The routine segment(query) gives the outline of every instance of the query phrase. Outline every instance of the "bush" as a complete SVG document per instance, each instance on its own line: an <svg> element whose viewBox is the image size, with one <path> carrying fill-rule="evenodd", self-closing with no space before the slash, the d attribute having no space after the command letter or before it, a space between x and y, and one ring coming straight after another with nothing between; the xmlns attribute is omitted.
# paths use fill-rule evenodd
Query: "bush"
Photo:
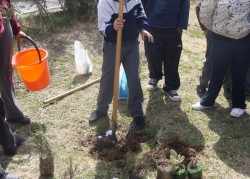
<svg viewBox="0 0 250 179"><path fill-rule="evenodd" d="M96 19L96 15L97 13L96 8L98 1L96 0L65 0L65 8L67 12L68 12L70 16L72 16L76 18L80 18L82 20L86 21L90 21Z"/></svg>

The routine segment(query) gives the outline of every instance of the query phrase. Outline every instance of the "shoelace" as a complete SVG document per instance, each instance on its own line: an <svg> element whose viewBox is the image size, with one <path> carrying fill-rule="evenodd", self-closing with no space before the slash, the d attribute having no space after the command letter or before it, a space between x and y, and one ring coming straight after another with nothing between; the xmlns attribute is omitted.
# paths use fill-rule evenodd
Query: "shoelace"
<svg viewBox="0 0 250 179"><path fill-rule="evenodd" d="M178 95L176 91L177 90L173 90L169 92L171 92L171 94L176 95Z"/></svg>
<svg viewBox="0 0 250 179"><path fill-rule="evenodd" d="M157 83L158 80L156 79L150 79L150 83Z"/></svg>

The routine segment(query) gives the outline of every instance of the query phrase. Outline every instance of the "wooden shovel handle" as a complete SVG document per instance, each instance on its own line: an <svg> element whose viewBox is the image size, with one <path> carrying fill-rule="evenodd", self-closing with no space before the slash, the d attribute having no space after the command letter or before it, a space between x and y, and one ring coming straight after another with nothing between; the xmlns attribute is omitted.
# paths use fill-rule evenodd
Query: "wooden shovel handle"
<svg viewBox="0 0 250 179"><path fill-rule="evenodd" d="M115 136L115 133L117 125L117 116L118 100L118 96L119 78L119 72L121 60L121 53L122 35L122 29L118 29L117 32L117 39L116 48L115 65L114 82L113 99L113 103L112 120L112 131ZM119 19L123 19L123 10L124 0L120 0L119 3L119 12L118 17Z"/></svg>

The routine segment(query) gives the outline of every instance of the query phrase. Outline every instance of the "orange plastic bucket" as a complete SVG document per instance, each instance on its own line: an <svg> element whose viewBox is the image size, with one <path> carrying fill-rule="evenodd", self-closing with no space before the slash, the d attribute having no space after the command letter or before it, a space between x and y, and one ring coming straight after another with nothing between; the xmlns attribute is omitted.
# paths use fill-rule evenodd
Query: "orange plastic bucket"
<svg viewBox="0 0 250 179"><path fill-rule="evenodd" d="M26 88L31 91L38 91L43 89L47 87L50 83L50 76L49 72L47 56L48 56L48 52L46 50L39 48L39 50L35 44L35 48L28 49L20 52L13 56L12 63L13 66L15 66Z"/></svg>

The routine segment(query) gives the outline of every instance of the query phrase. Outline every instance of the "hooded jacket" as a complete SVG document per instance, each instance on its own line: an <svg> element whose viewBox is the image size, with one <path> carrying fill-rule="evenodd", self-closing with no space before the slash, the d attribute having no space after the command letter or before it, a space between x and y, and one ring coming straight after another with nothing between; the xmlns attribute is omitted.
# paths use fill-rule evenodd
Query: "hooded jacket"
<svg viewBox="0 0 250 179"><path fill-rule="evenodd" d="M140 31L148 26L147 18L140 0L124 0L123 17L125 20L122 36L123 42L134 40L138 38L139 32ZM104 37L105 42L116 42L117 34L116 30L115 30L113 25L115 20L118 16L119 10L119 1L117 0L100 0L97 7L98 9L98 26L99 30Z"/></svg>
<svg viewBox="0 0 250 179"><path fill-rule="evenodd" d="M176 28L183 29L187 29L188 24L189 12L190 4L190 0L142 0L143 5L149 21L149 25L156 28L169 29L178 29Z"/></svg>
<svg viewBox="0 0 250 179"><path fill-rule="evenodd" d="M204 0L201 2L200 15L200 19L201 23L207 27L210 30L220 35L231 38L236 39L242 38L246 36L250 33L250 0L236 0L238 1L232 0Z"/></svg>
<svg viewBox="0 0 250 179"><path fill-rule="evenodd" d="M13 34L16 35L19 33L21 27L19 23L18 23L15 15L13 13L13 17L10 21L12 28ZM4 21L2 12L0 10L0 38L1 38L4 32ZM10 7L10 0L0 0L0 6L7 9Z"/></svg>

